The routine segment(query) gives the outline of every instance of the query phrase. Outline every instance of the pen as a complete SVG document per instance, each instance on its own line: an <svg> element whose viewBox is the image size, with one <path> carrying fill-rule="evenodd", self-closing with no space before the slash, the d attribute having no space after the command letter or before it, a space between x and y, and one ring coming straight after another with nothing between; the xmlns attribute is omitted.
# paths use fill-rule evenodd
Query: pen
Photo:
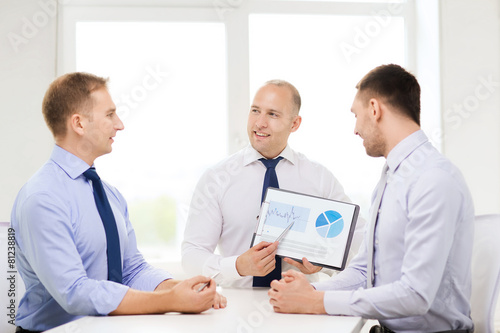
<svg viewBox="0 0 500 333"><path fill-rule="evenodd" d="M276 241L280 242L284 237L286 233L290 230L294 223L294 221L292 221L283 231L278 237L275 241Z"/></svg>
<svg viewBox="0 0 500 333"><path fill-rule="evenodd" d="M209 282L203 283L199 288L197 291L198 293L202 291L203 289L209 285L210 281ZM217 276L218 276L219 273L220 272L216 273L213 275L212 275L210 279L212 280L213 279Z"/></svg>

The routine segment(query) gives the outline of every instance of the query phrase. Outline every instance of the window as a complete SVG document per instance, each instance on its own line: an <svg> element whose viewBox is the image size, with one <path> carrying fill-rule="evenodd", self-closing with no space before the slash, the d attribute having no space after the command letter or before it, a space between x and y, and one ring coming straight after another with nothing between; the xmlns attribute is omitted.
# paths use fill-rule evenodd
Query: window
<svg viewBox="0 0 500 333"><path fill-rule="evenodd" d="M85 0L77 0L61 7L58 75L79 69L110 77L110 91L125 125L125 131L118 134L113 153L97 160L96 164L105 179L118 188L128 201L131 219L135 228L140 248L148 259L175 260L180 258L180 246L191 195L203 170L247 144L246 122L249 106L255 92L264 81L277 78L288 80L298 88L303 100L301 128L289 138L292 147L331 169L354 202L361 205L363 215L367 217L371 193L378 180L383 160L367 157L360 139L353 132L355 118L349 113L357 81L368 71L379 64L392 62L415 69L413 28L414 2L357 2L270 0L226 1L197 0L189 2L172 0L127 1L126 5L114 0L93 3Z"/></svg>
<svg viewBox="0 0 500 333"><path fill-rule="evenodd" d="M89 72L110 78L110 92L117 107L117 111L125 126L125 130L117 134L112 153L96 160L96 166L102 177L120 190L127 200L130 217L135 229L139 245L146 256L163 260L180 256L180 244L192 191L198 178L205 169L227 155L227 147L225 93L225 45L224 28L221 23L161 22L79 22L76 27L76 70Z"/></svg>
<svg viewBox="0 0 500 333"><path fill-rule="evenodd" d="M250 16L250 87L254 91L266 80L277 78L286 79L296 86L301 94L303 103L301 111L303 121L298 131L290 136L290 146L328 167L339 180L352 200L361 206L363 214L366 218L370 202L370 191L374 188L379 177L384 160L367 157L360 138L354 135L354 126L355 120L350 109L356 90L355 85L369 70L383 63L397 63L405 67L405 56L404 19L400 17L391 17L387 19L384 27L373 24L374 20L371 16L256 14L254 14ZM356 44L355 38L366 38L363 45ZM370 26L377 27L371 33Z"/></svg>

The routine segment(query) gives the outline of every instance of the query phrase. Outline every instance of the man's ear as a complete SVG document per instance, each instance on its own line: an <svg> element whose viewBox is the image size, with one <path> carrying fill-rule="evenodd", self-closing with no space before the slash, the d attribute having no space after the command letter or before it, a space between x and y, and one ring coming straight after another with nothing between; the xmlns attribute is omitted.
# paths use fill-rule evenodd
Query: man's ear
<svg viewBox="0 0 500 333"><path fill-rule="evenodd" d="M69 129L78 134L78 135L82 135L84 134L85 124L86 119L81 115L77 113L74 113L70 118L68 122L69 122Z"/></svg>
<svg viewBox="0 0 500 333"><path fill-rule="evenodd" d="M300 117L302 116L297 115L294 120L292 124L291 132L293 132L297 131L300 126L302 118Z"/></svg>
<svg viewBox="0 0 500 333"><path fill-rule="evenodd" d="M376 98L371 98L369 101L370 114L370 118L377 122L382 118L383 114L383 109L382 105L378 99Z"/></svg>

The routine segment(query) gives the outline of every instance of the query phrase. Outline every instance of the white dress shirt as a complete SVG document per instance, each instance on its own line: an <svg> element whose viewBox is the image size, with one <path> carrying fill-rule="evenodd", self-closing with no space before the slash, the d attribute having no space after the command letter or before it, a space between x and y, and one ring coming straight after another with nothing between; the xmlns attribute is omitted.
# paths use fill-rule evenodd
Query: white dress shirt
<svg viewBox="0 0 500 333"><path fill-rule="evenodd" d="M314 284L317 290L325 290L324 305L327 313L360 316L379 320L385 326L397 332L432 332L456 329L470 329L473 325L470 317L471 265L474 211L471 196L460 171L431 145L422 130L412 134L399 143L387 156L389 170L387 185L383 196L375 232L374 253L374 288L366 289L367 253L366 245L368 241L366 235L359 252L347 269L330 280Z"/></svg>
<svg viewBox="0 0 500 333"><path fill-rule="evenodd" d="M252 287L252 276L241 277L236 270L236 258L249 249L260 209L263 183L266 167L258 160L264 157L249 145L206 171L199 181L192 200L188 217L182 249L182 262L185 271L190 274L202 274L208 276L220 271L216 280L220 285L234 287ZM295 152L288 145L280 155L284 159L277 164L276 171L280 188L337 200L350 202L342 187L330 171L320 164L310 161L302 154ZM352 249L358 249L362 239L362 232L357 232L358 236L353 239ZM363 230L363 221L358 221L357 230ZM282 271L293 267L283 262ZM213 254L217 246L220 254Z"/></svg>

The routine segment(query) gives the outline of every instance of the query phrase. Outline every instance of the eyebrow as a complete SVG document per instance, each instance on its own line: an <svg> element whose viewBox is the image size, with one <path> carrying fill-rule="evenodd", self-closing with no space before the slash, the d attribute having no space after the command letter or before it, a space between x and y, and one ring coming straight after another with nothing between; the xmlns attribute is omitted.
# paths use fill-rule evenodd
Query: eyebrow
<svg viewBox="0 0 500 333"><path fill-rule="evenodd" d="M283 114L283 111L278 110L274 109L267 109L264 111L276 113ZM252 104L251 109L257 109L261 110L262 108L258 106L254 105L253 106Z"/></svg>

